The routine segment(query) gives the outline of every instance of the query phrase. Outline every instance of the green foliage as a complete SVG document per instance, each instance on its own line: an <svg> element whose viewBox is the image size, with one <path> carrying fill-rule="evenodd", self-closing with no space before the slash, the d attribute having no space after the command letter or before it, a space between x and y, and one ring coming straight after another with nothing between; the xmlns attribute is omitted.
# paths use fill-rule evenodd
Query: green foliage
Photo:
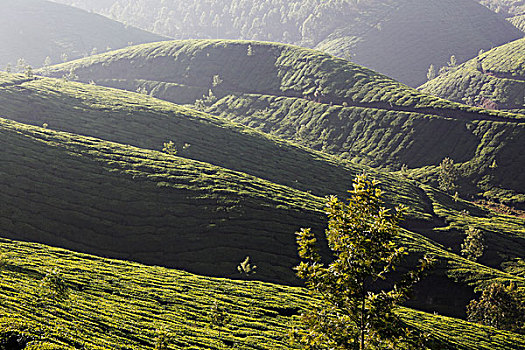
<svg viewBox="0 0 525 350"><path fill-rule="evenodd" d="M201 99L199 99L195 100L194 105L197 110L204 111L209 107L214 104L217 100L217 97L216 97L211 89L209 89L208 94L204 94Z"/></svg>
<svg viewBox="0 0 525 350"><path fill-rule="evenodd" d="M460 65L456 68L423 85L419 89L424 92L455 101L475 106L487 105L487 101L492 101L498 108L523 114L525 107L525 66L523 56L525 48L525 39L522 38L502 45L484 53Z"/></svg>
<svg viewBox="0 0 525 350"><path fill-rule="evenodd" d="M472 300L467 307L467 316L469 321L477 322L486 325L497 328L525 334L525 306L518 296L514 283L507 286L500 283L494 283L483 290L482 294L479 300Z"/></svg>
<svg viewBox="0 0 525 350"><path fill-rule="evenodd" d="M241 349L275 350L297 349L287 341L291 327L300 328L300 318L296 314L319 302L311 298L305 289L251 281L238 281L200 276L177 270L97 257L33 243L11 241L0 238L0 254L10 254L8 267L0 271L0 344L7 339L4 335L13 334L32 340L28 345L27 350L71 350L84 347L96 350L154 349L162 329L168 331L169 349L212 349L236 342ZM520 350L525 346L524 336L452 318L403 308L394 311L403 321L440 342L431 349L490 350L497 349ZM41 276L56 268L72 288L69 303L52 303L44 309L39 302ZM217 344L217 330L210 330L208 315L218 299L220 307L233 317L226 332L221 331L222 344Z"/></svg>
<svg viewBox="0 0 525 350"><path fill-rule="evenodd" d="M428 70L427 75L427 79L430 80L434 79L436 76L436 72L435 68L433 64L431 64Z"/></svg>
<svg viewBox="0 0 525 350"><path fill-rule="evenodd" d="M314 149L333 154L359 163L396 169L404 163L413 168L438 164L446 156L464 164L463 169L467 175L462 181L469 184L462 186L462 195L467 196L482 193L493 200L501 199L501 189L521 193L524 173L519 168L520 161L509 161L497 170L490 182L482 182L488 168L481 164L489 159L500 159L503 154L517 154L518 142L524 130L519 116L498 112L482 111L441 100L416 92L356 65L305 50L278 45L229 41L188 41L146 45L109 54L97 61L79 61L71 64L84 80L94 77L104 80L103 84L133 90L139 80L112 79L111 65L135 63L128 68L148 77L157 97L185 104L192 97L199 109L293 141ZM212 100L202 96L209 90L209 81L218 73L227 78ZM256 60L247 58L244 51L249 45L258 49ZM177 91L169 91L164 83L154 83L158 80L176 82ZM220 72L208 57L220 57L224 67ZM162 57L174 58L154 66L138 62L151 62ZM68 67L57 67L54 76ZM497 137L498 148L491 143ZM193 95L194 89L200 89L198 95ZM198 73L186 77L188 71Z"/></svg>
<svg viewBox="0 0 525 350"><path fill-rule="evenodd" d="M216 87L222 84L223 83L223 79L221 79L221 77L217 74L213 76L212 82L212 86L215 87Z"/></svg>
<svg viewBox="0 0 525 350"><path fill-rule="evenodd" d="M19 73L24 73L26 69L27 65L27 64L24 58L20 58L17 60L16 71Z"/></svg>
<svg viewBox="0 0 525 350"><path fill-rule="evenodd" d="M482 256L485 248L484 243L484 239L482 234L480 230L470 226L466 232L466 236L463 243L461 245L461 254L466 258L470 260L475 261Z"/></svg>
<svg viewBox="0 0 525 350"><path fill-rule="evenodd" d="M254 252L259 268L256 279L289 283L298 283L289 267L298 263L295 245L289 233L302 226L320 223L321 196L330 193L345 194L346 180L367 168L302 148L238 125L146 96L75 83L63 83L59 94L55 89L53 79L40 79L20 84L25 79L19 75L5 76L6 86L0 96L1 104L11 116L34 123L49 122L53 131L1 120L1 162L12 166L2 167L1 190L2 201L13 211L0 212L1 226L14 237L28 239L40 238L44 242L75 247L71 242L87 242L89 252L113 256L141 250L140 261L184 267L200 273L234 277L243 251ZM513 241L523 236L523 220L487 214L479 209L464 207L461 200L455 203L445 196L434 196L415 183L393 175L368 169L382 184L389 206L403 204L411 206L407 227L421 233L419 223L427 228L421 232L437 240L425 239L413 232L404 235L403 241L417 250L438 252L444 259L458 262L463 275L490 280L499 274L494 269L480 269L479 265L467 266L462 259L436 247L436 242L455 249L465 236L453 230L471 225L490 231L488 258L505 254L503 260L489 259L483 262L493 267L523 254L522 246ZM189 141L192 158L243 171L244 174L203 163L169 157L152 149L160 149L164 141L170 139ZM139 146L143 149L53 130L65 130ZM446 297L435 303L436 308L453 314L455 308ZM441 218L454 223L443 236L439 218L433 219L435 210ZM46 115L33 115L30 110L47 106ZM145 230L158 239L142 240ZM459 213L466 208L474 215L469 218ZM447 268L435 278L446 280ZM201 248L206 254L193 253ZM267 179L256 179L247 173ZM204 239L195 241L196 234ZM42 225L43 220L53 225ZM324 229L320 224L314 230Z"/></svg>
<svg viewBox="0 0 525 350"><path fill-rule="evenodd" d="M232 320L232 318L228 311L221 307L216 300L211 307L210 312L208 316L209 321L212 328L217 327L218 329L218 333L219 339L221 336L221 329L225 328Z"/></svg>
<svg viewBox="0 0 525 350"><path fill-rule="evenodd" d="M27 78L32 79L34 76L33 70L31 66L27 65L29 66L26 66L24 70L24 74Z"/></svg>
<svg viewBox="0 0 525 350"><path fill-rule="evenodd" d="M162 151L168 154L172 155L176 155L178 152L175 145L173 141L169 140L171 141L163 143L163 146Z"/></svg>
<svg viewBox="0 0 525 350"><path fill-rule="evenodd" d="M174 336L172 335L170 331L163 327L157 329L154 347L154 350L168 350L170 344L173 340Z"/></svg>
<svg viewBox="0 0 525 350"><path fill-rule="evenodd" d="M45 296L55 300L63 300L69 298L69 288L67 285L58 269L53 269L46 274L42 280L41 284L42 288L45 288L44 295Z"/></svg>
<svg viewBox="0 0 525 350"><path fill-rule="evenodd" d="M140 94L147 95L149 94L147 88L143 86L139 86L136 91L136 92Z"/></svg>
<svg viewBox="0 0 525 350"><path fill-rule="evenodd" d="M248 255L245 260L241 262L237 268L240 274L245 275L243 276L249 277L256 273L257 267L256 265L252 265L250 262L250 258Z"/></svg>
<svg viewBox="0 0 525 350"><path fill-rule="evenodd" d="M66 82L78 80L78 74L77 76L73 68L71 68L68 73L63 75L62 78L63 81Z"/></svg>
<svg viewBox="0 0 525 350"><path fill-rule="evenodd" d="M456 67L457 65L457 60L455 55L452 55L450 58L449 63L448 61L448 66L451 67Z"/></svg>
<svg viewBox="0 0 525 350"><path fill-rule="evenodd" d="M525 133L523 117L498 111L488 111L453 103L421 93L355 64L313 51L284 45L255 42L192 40L142 45L51 68L50 74L58 77L73 66L82 81L95 80L104 85L136 91L137 87L146 84L156 97L179 103L195 103L196 108L221 117L350 161L371 166L397 170L403 163L412 169L422 168L432 173L418 179L430 183L437 183L435 168L445 157L453 158L466 174L461 180L461 193L465 198L482 194L491 200L501 200L505 197L518 204L525 180L525 174L518 165L525 161L519 142ZM499 166L488 183L484 178L487 174L487 159L497 159ZM209 93L211 80L218 74L223 81L212 97ZM118 71L123 67L136 73L136 77L123 77ZM258 53L250 58L245 54L250 45Z"/></svg>
<svg viewBox="0 0 525 350"><path fill-rule="evenodd" d="M453 160L447 157L442 160L442 161L439 165L439 178L438 180L439 184L439 188L444 191L450 193L457 188L456 182L458 178L459 173L455 165Z"/></svg>
<svg viewBox="0 0 525 350"><path fill-rule="evenodd" d="M418 269L410 272L402 278L389 290L375 291L373 287L378 281L386 279L387 274L394 271L404 253L404 248L397 246L395 240L399 234L400 229L398 225L403 209L398 207L393 213L384 207L381 198L381 192L376 181L370 180L364 175L356 176L347 204L339 201L335 195L329 198L325 208L329 219L326 235L328 245L334 256L334 261L327 266L322 261L317 249L317 240L310 229L303 229L297 233L298 251L303 261L296 267L297 275L304 280L311 293L321 301L319 306L303 314L302 321L307 329L294 336L307 349L361 349L406 348L415 349L421 346L419 337L406 327L393 312L394 307L407 299L413 285L431 264L430 259L423 259Z"/></svg>
<svg viewBox="0 0 525 350"><path fill-rule="evenodd" d="M504 16L510 16L522 13L525 11L525 5L522 1L516 0L476 0L483 5L497 13Z"/></svg>

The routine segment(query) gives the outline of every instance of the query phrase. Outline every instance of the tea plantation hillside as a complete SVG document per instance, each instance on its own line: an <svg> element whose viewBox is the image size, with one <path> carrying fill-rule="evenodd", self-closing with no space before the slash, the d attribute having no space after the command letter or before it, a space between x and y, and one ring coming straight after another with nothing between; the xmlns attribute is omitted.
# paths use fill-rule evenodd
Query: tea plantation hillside
<svg viewBox="0 0 525 350"><path fill-rule="evenodd" d="M295 349L288 339L290 330L298 324L298 315L315 301L302 289L250 281L236 281L198 276L180 271L91 256L32 243L26 243L1 239L0 244L0 300L0 344L12 343L27 349L73 349L81 347L93 349L155 349L168 338L168 349L216 349L235 346L244 349ZM407 324L429 333L433 343L432 349L490 350L495 349L522 349L525 345L525 337L452 318L402 308L397 311ZM209 321L212 306L215 302L231 316L231 322L223 329L211 328ZM67 294L65 298L52 298L53 286L46 283L47 276L56 276L65 283Z"/></svg>
<svg viewBox="0 0 525 350"><path fill-rule="evenodd" d="M525 32L525 14L521 14L523 15L518 15L510 18L509 21L511 23L519 29L524 32Z"/></svg>
<svg viewBox="0 0 525 350"><path fill-rule="evenodd" d="M13 71L19 69L23 71L24 67L17 67L19 58L25 59L25 65L36 67L43 66L49 56L48 64L55 64L68 59L74 59L87 56L97 51L102 52L127 46L131 43L136 44L164 40L165 37L125 25L97 14L91 13L75 8L42 0L2 0L2 8L0 15L0 69L4 70L9 63Z"/></svg>
<svg viewBox="0 0 525 350"><path fill-rule="evenodd" d="M364 171L370 172L388 188L389 200L392 204L401 203L410 207L410 217L415 220L432 220L430 203L420 189L398 177L377 172L365 166L358 165L278 139L245 126L145 95L97 86L39 77L28 78L19 74L0 73L0 115L21 122L103 139L149 149L163 150L165 142L173 141L178 155L246 173L320 196L331 194L345 195L355 175Z"/></svg>
<svg viewBox="0 0 525 350"><path fill-rule="evenodd" d="M494 11L504 16L513 16L525 13L525 3L520 0L476 0L481 4Z"/></svg>
<svg viewBox="0 0 525 350"><path fill-rule="evenodd" d="M0 172L0 229L4 237L20 240L35 241L89 253L179 268L207 275L235 277L237 264L248 254L259 265L258 279L296 284L291 267L298 263L293 233L301 227L311 227L320 234L325 224L321 198L237 172L203 163L162 153L27 125L1 118L0 127L2 132L0 161L5 165ZM465 305L473 296L473 290L496 280L522 282L519 258L524 256L525 224L523 219L501 216L462 201L455 202L447 195L424 186L419 189L431 204L432 222L407 221L406 225L413 231L404 231L402 240L412 253L406 264L410 264L422 252L432 252L438 259L439 265L427 282L422 283L414 305L426 310L462 316ZM487 247L479 265L457 256L468 225L482 229Z"/></svg>
<svg viewBox="0 0 525 350"><path fill-rule="evenodd" d="M520 167L525 161L517 150L523 148L525 116L470 107L420 93L384 76L347 61L315 51L286 45L252 42L224 41L175 41L141 45L52 67L44 73L58 77L72 72L80 80L124 89L145 91L157 97L178 103L193 103L195 107L297 143L363 164L397 170L404 164L411 168L438 165L443 158L450 157L460 164L465 175L463 188L459 191L465 196L484 196L523 206L524 178ZM488 168L495 159L498 165L497 169Z"/></svg>
<svg viewBox="0 0 525 350"><path fill-rule="evenodd" d="M473 105L483 106L498 109L511 110L525 114L525 38L524 38L493 49L467 62L432 80L420 87L421 91L448 99Z"/></svg>
<svg viewBox="0 0 525 350"><path fill-rule="evenodd" d="M472 0L382 0L374 1L336 0L319 1L303 0L242 1L238 0L168 2L161 0L116 0L100 2L80 0L54 0L98 12L111 18L178 39L236 39L259 40L288 43L314 48L347 58L415 87L425 82L428 68L432 64L439 68L446 65L452 54L461 62L473 57L482 49L486 50L519 38L524 34L499 16Z"/></svg>
<svg viewBox="0 0 525 350"><path fill-rule="evenodd" d="M188 268L198 273L228 276L236 271L236 263L248 254L260 261L261 269L260 278L275 281L289 281L293 273L289 268L295 260L294 233L300 226L315 224L321 228L321 198L226 169L161 153L111 143L107 141L82 137L19 124L3 119L1 123L2 136L0 143L3 151L1 157L1 228L4 235L12 238L49 243L80 251L168 266Z"/></svg>

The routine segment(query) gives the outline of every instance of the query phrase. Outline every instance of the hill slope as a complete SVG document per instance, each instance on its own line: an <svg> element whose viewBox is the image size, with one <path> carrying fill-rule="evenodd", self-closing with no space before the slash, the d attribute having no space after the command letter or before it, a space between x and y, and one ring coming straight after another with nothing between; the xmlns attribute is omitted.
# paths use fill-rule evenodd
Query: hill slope
<svg viewBox="0 0 525 350"><path fill-rule="evenodd" d="M311 195L226 169L157 152L26 126L0 119L2 134L0 144L2 149L1 190L1 227L4 235L11 238L50 243L76 250L149 263L190 269L199 273L227 276L235 273L235 261L241 261L245 255L252 255L261 262L260 278L275 281L290 281L291 269L296 253L293 233L302 226L313 224L321 225L321 200Z"/></svg>
<svg viewBox="0 0 525 350"><path fill-rule="evenodd" d="M0 16L0 66L3 70L7 64L11 64L14 70L19 58L23 58L28 64L34 67L39 67L43 65L46 57L50 57L50 63L62 62L62 55L66 54L68 59L74 59L87 56L97 50L101 52L127 46L131 43L135 44L163 40L165 37L125 25L102 16L75 8L58 4L43 0L3 0Z"/></svg>
<svg viewBox="0 0 525 350"><path fill-rule="evenodd" d="M45 78L28 79L20 75L2 74L0 82L0 113L12 119L38 125L46 124L48 128L92 136L111 141L128 144L144 148L161 150L164 142L174 139L180 155L249 174L319 196L334 194L344 197L352 179L356 174L364 171L381 181L389 205L403 204L409 207L409 221L406 226L412 230L412 222L418 225L424 222L429 227L442 225L441 219L437 218L434 197L424 188L403 176L390 175L328 155L303 148L236 124L144 95L100 87ZM455 249L463 234L450 233L441 237L456 237L451 240L437 240ZM484 217L490 217L488 212L459 205L458 210L468 210ZM456 222L454 218L446 217L447 222ZM490 263L497 265L502 261Z"/></svg>
<svg viewBox="0 0 525 350"><path fill-rule="evenodd" d="M93 349L153 349L163 333L170 336L169 349L214 349L235 345L244 349L286 349L295 348L288 340L289 329L298 324L298 315L314 301L303 289L274 285L251 281L235 281L202 277L179 271L90 256L40 245L12 241L1 239L0 246L2 280L0 284L0 344L10 339L18 339L19 344L33 341L29 348L73 349L83 346ZM451 318L400 308L399 313L406 323L427 332L435 342L432 349L490 350L495 349L522 349L525 345L525 337ZM64 301L57 301L45 296L50 291L41 280L54 269L69 287L69 298ZM231 323L219 332L208 327L208 316L215 301L232 317Z"/></svg>
<svg viewBox="0 0 525 350"><path fill-rule="evenodd" d="M478 0L478 2L495 12L504 17L512 24L520 30L525 33L525 3L520 0Z"/></svg>
<svg viewBox="0 0 525 350"><path fill-rule="evenodd" d="M168 3L160 0L116 0L97 3L78 0L57 0L64 3L72 4L101 13L117 20L179 39L213 38L263 40L289 43L319 49L344 57L350 57L354 61L412 86L423 84L429 65L444 66L452 54L461 62L475 56L480 49L488 49L521 37L522 33L500 17L472 0L442 0L438 2L429 0L331 1L280 0L258 1L220 0L212 4L201 0Z"/></svg>
<svg viewBox="0 0 525 350"><path fill-rule="evenodd" d="M113 89L46 78L28 78L22 75L0 73L0 114L13 120L40 126L45 124L51 129L86 135L148 149L162 150L164 142L173 141L181 156L244 172L267 180L321 196L329 194L346 195L346 191L355 175L364 171L373 173L393 195L388 198L392 204L401 203L411 208L410 216L414 219L431 220L430 205L412 183L400 184L400 178L373 171L365 166L361 166L275 138L250 128L219 118L144 95Z"/></svg>
<svg viewBox="0 0 525 350"><path fill-rule="evenodd" d="M337 156L365 164L398 170L405 163L411 168L437 165L444 157L450 157L463 166L466 177L463 195L478 195L495 187L516 192L518 196L507 195L505 200L519 204L524 201L519 195L524 192L521 166L525 161L516 150L522 148L525 117L496 111L490 111L465 106L418 92L379 74L357 65L319 52L286 45L231 41L176 41L142 45L52 67L46 73L58 77L73 70L80 80L130 90L146 90L157 97L178 103L191 103L208 112ZM492 175L493 170L488 168L495 158L500 167L489 182L479 183L487 175ZM489 146L494 134L499 138L498 148ZM205 99L195 102L203 95Z"/></svg>
<svg viewBox="0 0 525 350"><path fill-rule="evenodd" d="M525 14L520 14L522 15L517 15L510 18L509 21L511 23L519 29L524 32L525 32Z"/></svg>
<svg viewBox="0 0 525 350"><path fill-rule="evenodd" d="M297 284L291 268L298 262L293 232L302 227L311 227L320 234L324 225L321 199L306 193L226 169L161 153L17 123L3 119L0 123L2 133L0 161L7 165L0 170L0 228L4 237L42 242L80 251L179 268L203 274L236 277L235 267L246 255L250 255L260 268L257 279ZM439 258L440 266L427 283L423 283L415 305L426 310L461 316L466 302L473 297L472 287L478 287L493 280L521 281L519 276L502 271L517 258L523 257L524 220L499 216L461 201L455 204L451 198L430 188L414 189L431 201L433 222L406 222L409 228L424 235L406 231L401 239L413 254L406 264L423 252L431 252ZM487 248L481 262L488 266L474 264L448 251L445 247L457 252L464 235L463 230L469 226L479 227L485 236ZM448 298L451 290L455 290L453 299Z"/></svg>
<svg viewBox="0 0 525 350"><path fill-rule="evenodd" d="M525 38L524 38L493 49L428 82L420 87L421 91L451 100L466 103L472 105L483 105L499 109L512 110L525 114Z"/></svg>
<svg viewBox="0 0 525 350"><path fill-rule="evenodd" d="M510 17L518 15L525 13L525 4L520 0L476 0L480 3L493 11L498 13L506 17Z"/></svg>

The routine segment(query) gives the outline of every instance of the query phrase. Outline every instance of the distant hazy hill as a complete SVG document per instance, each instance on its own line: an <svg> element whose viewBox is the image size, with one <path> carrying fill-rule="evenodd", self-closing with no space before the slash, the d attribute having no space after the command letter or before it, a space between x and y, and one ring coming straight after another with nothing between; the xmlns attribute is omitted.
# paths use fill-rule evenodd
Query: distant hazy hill
<svg viewBox="0 0 525 350"><path fill-rule="evenodd" d="M521 0L476 0L481 4L487 7L495 12L505 16L514 16L519 15L525 13L525 2Z"/></svg>
<svg viewBox="0 0 525 350"><path fill-rule="evenodd" d="M492 108L511 110L525 114L525 38L501 46L482 54L475 58L439 76L420 87L421 91L455 101Z"/></svg>
<svg viewBox="0 0 525 350"><path fill-rule="evenodd" d="M62 62L64 53L70 60L88 55L96 51L101 52L127 46L131 43L135 44L163 40L162 36L124 25L120 23L94 13L89 13L79 9L42 0L2 0L0 15L0 69L4 70L7 64L11 64L14 70L19 58L23 58L28 64L34 67L39 67L43 65L46 57L50 57L52 63Z"/></svg>
<svg viewBox="0 0 525 350"><path fill-rule="evenodd" d="M478 0L481 4L487 7L498 14L504 17L512 24L523 32L525 33L525 2L521 0Z"/></svg>
<svg viewBox="0 0 525 350"><path fill-rule="evenodd" d="M436 166L445 157L451 157L463 167L467 182L477 184L485 175L490 175L490 182L483 182L483 190L465 185L465 195L480 195L481 190L486 196L506 197L506 201L517 203L525 200L522 195L515 196L505 192L490 192L495 187L524 193L524 175L521 170L525 155L516 151L524 146L525 118L522 116L470 107L427 95L353 63L311 50L288 45L230 41L203 41L176 41L141 45L52 67L44 73L59 77L72 71L83 81L125 89L146 91L157 97L178 103L192 103L208 112L261 130L315 149L368 165L397 170L405 163L410 168ZM497 136L498 148L488 146ZM496 170L489 167L495 159L498 165ZM196 102L203 94L207 97ZM432 172L436 168L426 168Z"/></svg>
<svg viewBox="0 0 525 350"><path fill-rule="evenodd" d="M335 0L325 1L287 0L257 1L223 0L212 2L201 0L169 2L158 0L113 0L109 1L55 0L61 2L75 5L103 14L120 21L179 39L194 38L218 38L260 40L290 43L319 49L344 57L392 77L404 83L414 86L424 83L430 63L441 68L453 54L461 62L473 57L482 49L488 49L519 38L523 34L502 18L472 0L377 0L373 1Z"/></svg>

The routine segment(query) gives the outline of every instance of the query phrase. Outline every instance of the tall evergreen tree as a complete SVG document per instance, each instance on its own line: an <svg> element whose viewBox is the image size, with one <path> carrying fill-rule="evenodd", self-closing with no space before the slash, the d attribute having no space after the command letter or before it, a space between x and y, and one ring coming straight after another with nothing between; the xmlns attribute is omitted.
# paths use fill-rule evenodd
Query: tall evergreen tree
<svg viewBox="0 0 525 350"><path fill-rule="evenodd" d="M417 268L395 281L390 280L386 283L392 286L388 289L378 289L377 281L386 279L390 272L394 271L406 250L395 243L400 231L398 223L405 208L397 208L393 211L384 207L381 199L382 193L377 182L362 175L356 177L347 203L342 202L332 195L327 201L328 228L325 232L329 247L333 254L333 261L327 265L323 262L317 248L317 240L309 228L297 232L298 252L303 261L296 267L297 275L304 280L311 294L320 299L320 304L302 315L303 329L294 331L294 340L298 341L306 349L407 349L422 348L422 338L402 323L394 311L395 306L409 298L412 287L431 264L431 258L425 257Z"/></svg>

